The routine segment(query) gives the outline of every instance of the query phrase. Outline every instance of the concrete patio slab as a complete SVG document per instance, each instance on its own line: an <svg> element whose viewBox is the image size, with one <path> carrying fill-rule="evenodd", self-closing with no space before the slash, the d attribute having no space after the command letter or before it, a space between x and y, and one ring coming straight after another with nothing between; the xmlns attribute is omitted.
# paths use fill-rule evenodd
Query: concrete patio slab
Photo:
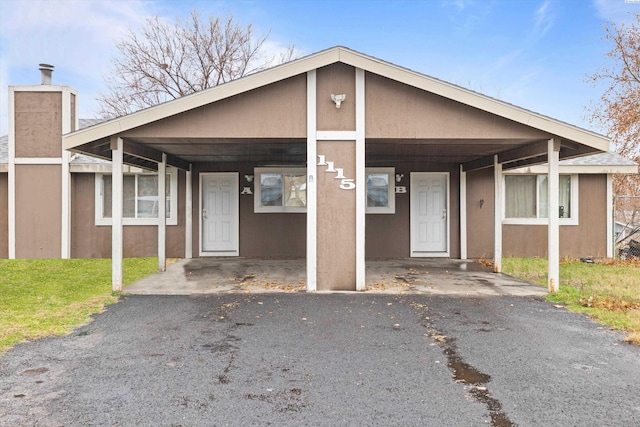
<svg viewBox="0 0 640 427"><path fill-rule="evenodd" d="M181 259L169 264L165 272L153 274L125 288L124 292L130 294L159 295L186 295L224 293L305 292L306 288L306 261L299 259L234 258L211 258ZM491 269L475 261L424 258L412 259L372 260L366 263L366 293L457 295L487 295L544 296L548 292L545 288L502 274L493 273Z"/></svg>

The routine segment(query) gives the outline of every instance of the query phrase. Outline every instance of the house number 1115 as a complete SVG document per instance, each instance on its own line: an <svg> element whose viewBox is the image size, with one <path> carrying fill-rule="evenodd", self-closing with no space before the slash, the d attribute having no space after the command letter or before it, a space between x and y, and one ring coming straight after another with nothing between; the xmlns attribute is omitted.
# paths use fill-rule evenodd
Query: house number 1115
<svg viewBox="0 0 640 427"><path fill-rule="evenodd" d="M335 179L341 179L340 183L339 188L345 190L351 190L356 188L355 179L348 178L344 177L343 168L336 168L333 161L326 161L325 155L318 155L319 159L317 165L320 166L327 166L325 172L336 173Z"/></svg>

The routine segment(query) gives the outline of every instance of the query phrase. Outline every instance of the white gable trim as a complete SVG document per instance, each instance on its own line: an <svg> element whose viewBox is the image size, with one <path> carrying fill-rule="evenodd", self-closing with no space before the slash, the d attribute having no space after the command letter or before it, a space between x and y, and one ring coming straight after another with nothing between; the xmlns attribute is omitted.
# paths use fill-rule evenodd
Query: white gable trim
<svg viewBox="0 0 640 427"><path fill-rule="evenodd" d="M342 47L335 47L288 63L181 98L62 136L64 149L72 149L89 142L115 135L140 126L193 109L254 89L328 65L339 62L356 67L465 104L563 138L570 139L603 151L609 151L609 139L603 136L489 97L451 84Z"/></svg>

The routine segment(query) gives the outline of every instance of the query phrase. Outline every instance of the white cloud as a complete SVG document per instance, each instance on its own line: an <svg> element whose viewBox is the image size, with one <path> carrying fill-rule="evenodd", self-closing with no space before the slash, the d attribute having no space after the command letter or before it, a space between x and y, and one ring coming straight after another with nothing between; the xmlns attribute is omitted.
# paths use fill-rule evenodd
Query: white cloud
<svg viewBox="0 0 640 427"><path fill-rule="evenodd" d="M537 39L542 37L549 31L553 24L555 17L552 11L551 6L550 0L545 0L535 12L533 18L534 24L533 37Z"/></svg>
<svg viewBox="0 0 640 427"><path fill-rule="evenodd" d="M463 11L465 8L474 3L474 0L444 0L443 3L446 6L452 5L453 6L459 11Z"/></svg>
<svg viewBox="0 0 640 427"><path fill-rule="evenodd" d="M600 19L616 23L632 22L634 13L640 13L640 3L635 3L623 0L593 0L593 4L597 15Z"/></svg>
<svg viewBox="0 0 640 427"><path fill-rule="evenodd" d="M70 84L80 91L80 106L91 104L91 100L104 85L102 75L108 68L111 59L115 54L115 40L130 28L136 26L149 15L148 10L153 3L145 0L116 1L112 0L31 0L27 1L3 0L0 5L3 23L0 27L0 81L2 92L0 108L0 135L7 132L7 114L6 89L8 85L39 84L37 65L41 62L52 64L56 67L53 78L53 84Z"/></svg>
<svg viewBox="0 0 640 427"><path fill-rule="evenodd" d="M64 67L78 67L90 63L104 64L105 51L113 51L113 41L131 26L136 24L145 17L144 8L145 3L139 0L126 2L107 0L86 1L72 0L61 0L51 1L34 0L11 2L6 11L0 33L3 44L3 60L8 61L11 69L44 61L53 63L57 59L57 65Z"/></svg>

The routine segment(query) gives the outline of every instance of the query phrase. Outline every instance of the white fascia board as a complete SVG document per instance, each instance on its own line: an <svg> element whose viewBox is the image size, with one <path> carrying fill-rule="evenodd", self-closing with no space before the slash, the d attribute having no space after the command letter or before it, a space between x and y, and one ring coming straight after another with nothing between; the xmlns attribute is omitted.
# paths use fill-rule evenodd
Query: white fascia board
<svg viewBox="0 0 640 427"><path fill-rule="evenodd" d="M301 74L337 61L340 57L333 50L329 50L297 60L254 74L199 92L118 118L89 127L63 136L63 147L68 150L89 142L119 134L134 128L197 108L255 89Z"/></svg>
<svg viewBox="0 0 640 427"><path fill-rule="evenodd" d="M561 174L637 174L639 171L637 165L560 165L559 170ZM504 172L505 175L512 174L545 174L548 172L548 168L547 164L541 164L532 166L509 170Z"/></svg>
<svg viewBox="0 0 640 427"><path fill-rule="evenodd" d="M581 143L603 151L609 151L609 139L601 135L527 110L489 97L408 69L404 68L348 50L342 50L340 54L340 61L365 70L450 99L546 132L554 135Z"/></svg>

